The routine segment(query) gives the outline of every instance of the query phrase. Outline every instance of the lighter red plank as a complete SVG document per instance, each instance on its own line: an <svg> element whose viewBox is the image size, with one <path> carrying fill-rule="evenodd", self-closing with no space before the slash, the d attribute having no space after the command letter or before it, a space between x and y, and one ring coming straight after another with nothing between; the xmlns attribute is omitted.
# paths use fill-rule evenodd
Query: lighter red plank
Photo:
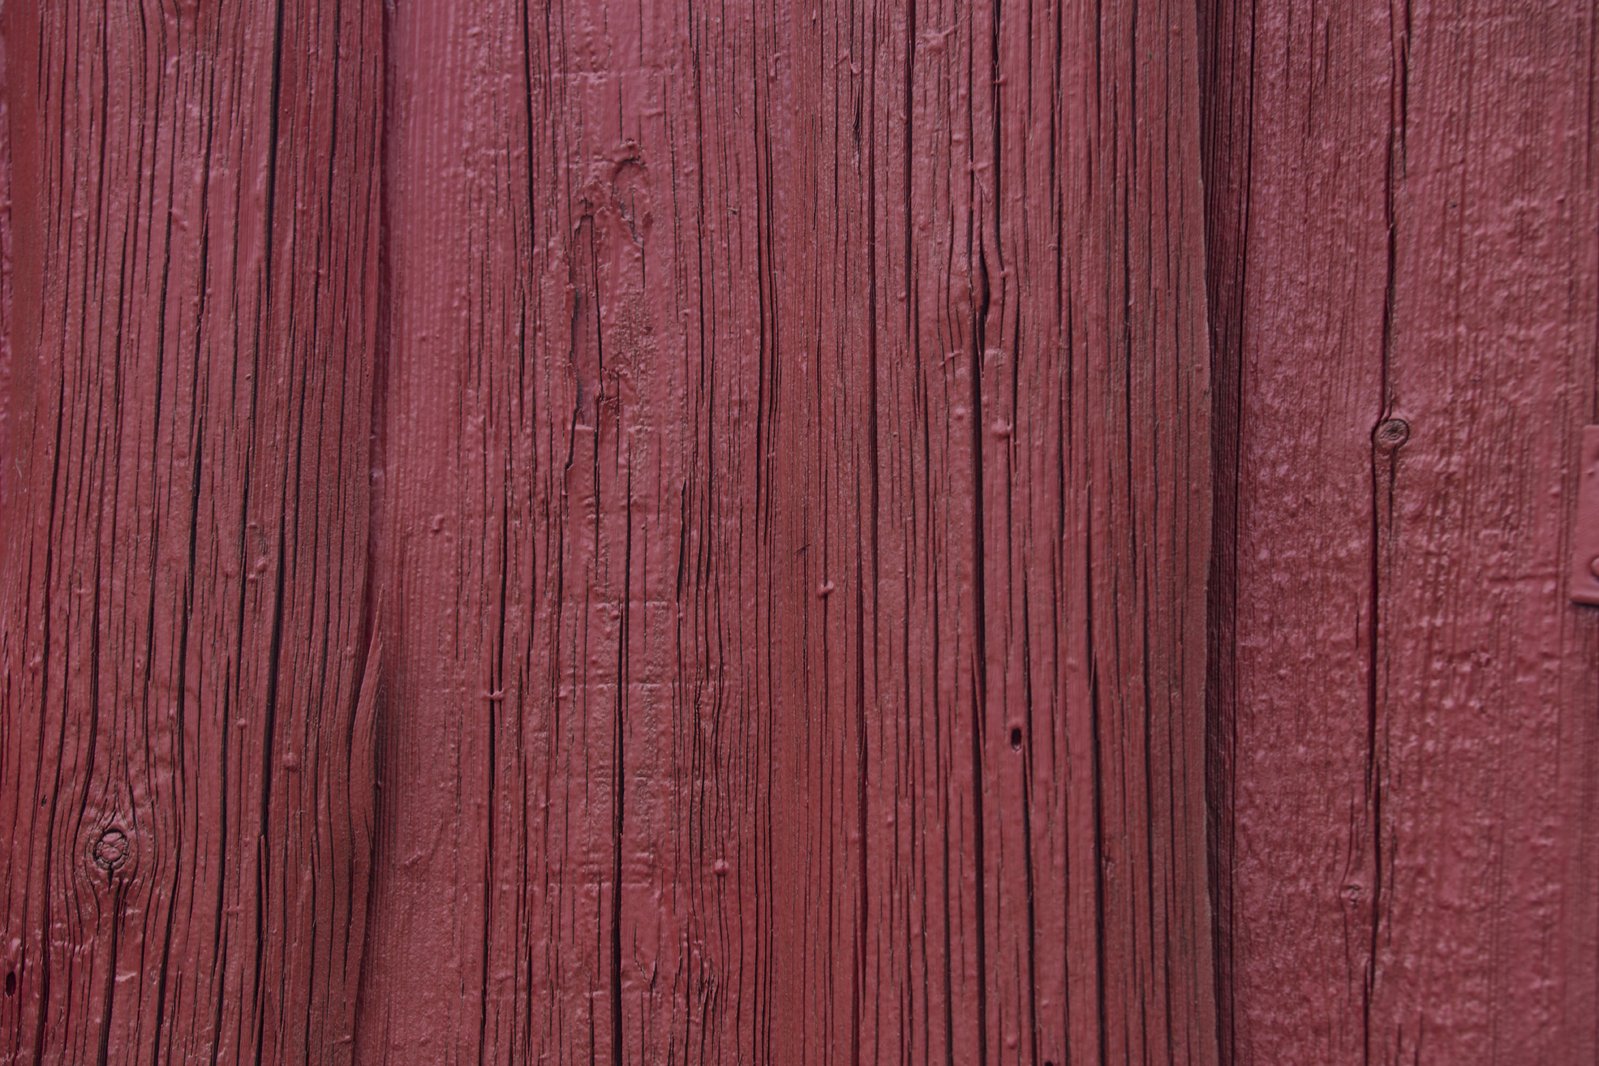
<svg viewBox="0 0 1599 1066"><path fill-rule="evenodd" d="M1205 7L1213 317L1217 340L1219 499L1215 680L1217 848L1224 1053L1240 1062L1592 1062L1599 1000L1599 814L1594 787L1599 751L1591 704L1599 661L1593 613L1568 602L1563 582L1580 430L1599 402L1594 353L1599 287L1594 116L1596 26L1592 6L1555 0L1518 6L1414 3L1367 11L1277 1Z"/></svg>

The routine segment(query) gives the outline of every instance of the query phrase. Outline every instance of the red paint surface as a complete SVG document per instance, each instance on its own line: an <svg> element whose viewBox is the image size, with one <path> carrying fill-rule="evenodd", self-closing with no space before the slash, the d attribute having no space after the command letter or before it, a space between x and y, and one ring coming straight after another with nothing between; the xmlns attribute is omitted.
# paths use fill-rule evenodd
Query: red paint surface
<svg viewBox="0 0 1599 1066"><path fill-rule="evenodd" d="M1 456L16 456L20 447L12 443L13 411L24 393L15 375L15 363L12 357L13 310L12 299L12 254L10 121L8 112L9 94L0 90L0 440ZM0 516L4 516L8 487L20 474L22 464L0 459ZM0 34L0 88L5 85L4 40Z"/></svg>
<svg viewBox="0 0 1599 1066"><path fill-rule="evenodd" d="M1565 0L1502 9L1202 3L918 0L914 5L484 0L220 5L10 1L4 18L10 212L1 212L0 664L0 1061L661 1062L1591 1062L1599 1048L1598 615L1568 601L1580 426L1598 420L1599 247L1592 11Z"/></svg>
<svg viewBox="0 0 1599 1066"><path fill-rule="evenodd" d="M5 9L15 256L14 381L23 380L8 456L0 633L0 826L4 937L0 945L0 1059L8 1062L297 1061L347 1054L360 973L374 809L372 738L376 667L367 615L369 444L377 336L378 132L371 118L382 97L379 5L257 5L140 11L130 4L10 4Z"/></svg>
<svg viewBox="0 0 1599 1066"><path fill-rule="evenodd" d="M1577 462L1577 480L1570 553L1569 590L1574 602L1599 606L1599 424L1584 427Z"/></svg>
<svg viewBox="0 0 1599 1066"><path fill-rule="evenodd" d="M1203 4L1210 277L1217 391L1217 545L1212 622L1213 784L1223 1058L1238 1062L1589 1063L1599 1051L1599 614L1570 602L1567 589L1581 431L1599 409L1599 162L1595 120L1596 8L1579 3L1322 5L1315 3Z"/></svg>
<svg viewBox="0 0 1599 1066"><path fill-rule="evenodd" d="M7 395L23 470L6 496L3 1015L7 1060L948 1061L1215 1060L1210 931L1203 876L1203 578L1209 530L1207 378L1194 29L1184 4L1085 9L919 4L913 11L586 2L549 8L484 1L398 5L381 27L377 5L11 7L7 38L16 192L17 368Z"/></svg>
<svg viewBox="0 0 1599 1066"><path fill-rule="evenodd" d="M1182 5L1119 8L1098 28L1083 10L1040 5L1030 20L984 5L918 4L913 24L893 8L577 4L531 13L517 3L406 4L390 24L392 87L386 156L389 278L379 513L385 665L380 849L358 1050L417 1059L696 1061L1053 1061L1105 1056L1211 1061L1214 1046L1201 825L1202 574L1208 521L1197 128L1191 27L1177 20L1169 51L1144 59L1133 40L1165 40ZM1140 95L1115 95L1138 59Z"/></svg>

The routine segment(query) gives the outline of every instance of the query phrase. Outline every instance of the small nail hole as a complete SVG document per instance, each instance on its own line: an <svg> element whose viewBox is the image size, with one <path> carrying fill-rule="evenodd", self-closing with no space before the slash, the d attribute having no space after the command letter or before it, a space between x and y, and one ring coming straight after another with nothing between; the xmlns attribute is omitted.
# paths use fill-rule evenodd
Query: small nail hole
<svg viewBox="0 0 1599 1066"><path fill-rule="evenodd" d="M10 997L15 995L17 984L17 979L14 971L8 971L5 977L4 986L5 996Z"/></svg>
<svg viewBox="0 0 1599 1066"><path fill-rule="evenodd" d="M1012 748L1018 750L1022 747L1023 733L1020 727L1013 727L1010 731L1010 744Z"/></svg>

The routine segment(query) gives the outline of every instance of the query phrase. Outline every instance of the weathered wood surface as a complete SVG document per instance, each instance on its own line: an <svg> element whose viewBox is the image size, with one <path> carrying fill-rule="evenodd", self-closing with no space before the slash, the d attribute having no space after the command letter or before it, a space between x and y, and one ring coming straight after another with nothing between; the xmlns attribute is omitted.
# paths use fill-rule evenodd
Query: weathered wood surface
<svg viewBox="0 0 1599 1066"><path fill-rule="evenodd" d="M5 937L0 945L0 1060L11 1062L349 1060L361 967L374 810L372 750L374 659L368 613L370 443L377 319L381 9L377 3L193 4L7 3L7 82L14 184L15 368L0 591L0 879Z"/></svg>
<svg viewBox="0 0 1599 1066"><path fill-rule="evenodd" d="M1599 621L1564 596L1579 427L1599 420L1598 14L1574 2L1356 4L1123 2L706 5L698 1L239 3L5 4L5 193L0 196L0 665L0 1061L1215 1062L1592 1062L1599 1053ZM1202 730L1206 562L1211 570L1208 776ZM1205 897L1207 775L1215 924Z"/></svg>
<svg viewBox="0 0 1599 1066"><path fill-rule="evenodd" d="M1213 634L1215 856L1223 1059L1239 1062L1589 1063L1599 1055L1599 614L1568 602L1565 579L1580 427L1598 420L1599 192L1595 69L1599 8L1573 2L1334 4L1266 0L1201 4L1212 322L1216 364L1217 545Z"/></svg>
<svg viewBox="0 0 1599 1066"><path fill-rule="evenodd" d="M6 12L16 209L16 386L7 394L22 470L6 487L0 831L6 888L2 1057L11 1060L1214 1062L1216 1051L1203 811L1204 590L1211 516L1196 27L1187 3L641 4L416 0L401 4L16 4Z"/></svg>
<svg viewBox="0 0 1599 1066"><path fill-rule="evenodd" d="M385 664L380 842L359 1050L422 1059L676 1061L1212 1061L1215 1050L1202 832L1202 582L1208 538L1207 413L1194 25L1185 4L1087 6L891 5L512 4L403 4L393 18L387 167L390 281L379 510Z"/></svg>
<svg viewBox="0 0 1599 1066"><path fill-rule="evenodd" d="M15 423L13 411L22 393L14 378L15 366L12 356L12 325L11 170L9 94L6 90L4 35L0 32L0 523L5 513L8 486L19 478L22 472L18 446L13 445L11 435ZM3 17L3 4L0 4L0 17Z"/></svg>

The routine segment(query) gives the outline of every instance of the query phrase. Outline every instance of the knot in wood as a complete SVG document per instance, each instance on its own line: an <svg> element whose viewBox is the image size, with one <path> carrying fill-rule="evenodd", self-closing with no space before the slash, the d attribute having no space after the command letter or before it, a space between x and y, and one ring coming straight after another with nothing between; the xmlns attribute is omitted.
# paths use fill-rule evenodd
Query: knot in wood
<svg viewBox="0 0 1599 1066"><path fill-rule="evenodd" d="M128 837L122 830L113 827L104 831L94 845L92 851L94 861L100 868L109 872L117 870L126 863L131 847Z"/></svg>
<svg viewBox="0 0 1599 1066"><path fill-rule="evenodd" d="M1398 418L1391 418L1383 421L1377 426L1374 435L1375 442L1380 450L1389 451L1397 449L1408 441L1410 434L1410 426L1406 420Z"/></svg>

